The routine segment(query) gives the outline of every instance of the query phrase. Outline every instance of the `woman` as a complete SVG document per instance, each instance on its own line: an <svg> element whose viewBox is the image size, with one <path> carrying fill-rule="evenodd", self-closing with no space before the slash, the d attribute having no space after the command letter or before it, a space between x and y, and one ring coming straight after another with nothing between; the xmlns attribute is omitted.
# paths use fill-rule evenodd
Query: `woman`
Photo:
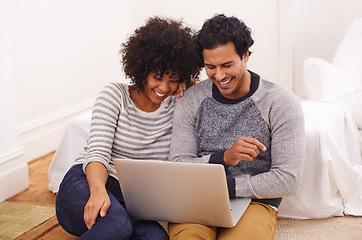
<svg viewBox="0 0 362 240"><path fill-rule="evenodd" d="M111 83L107 85L98 97L93 108L90 132L87 146L83 154L76 160L74 165L65 176L61 184L56 201L56 211L59 223L66 231L83 239L139 239L156 240L169 239L166 232L158 222L135 219L129 216L124 202L112 159L116 158L162 160L167 160L171 134L172 117L174 108L174 98L170 95L182 95L183 87L192 85L192 78L196 78L200 70L194 61L191 36L191 29L183 26L181 22L155 17L148 20L145 26L138 29L134 33L122 47L121 54L125 75L131 79L131 86L120 83Z"/></svg>

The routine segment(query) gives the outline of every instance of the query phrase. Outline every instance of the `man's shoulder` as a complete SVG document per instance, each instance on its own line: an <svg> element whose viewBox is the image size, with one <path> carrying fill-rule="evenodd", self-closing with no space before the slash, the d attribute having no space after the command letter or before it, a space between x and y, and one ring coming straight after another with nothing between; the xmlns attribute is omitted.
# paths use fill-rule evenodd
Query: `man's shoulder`
<svg viewBox="0 0 362 240"><path fill-rule="evenodd" d="M269 98L278 99L282 99L282 101L285 101L287 97L287 99L291 99L296 100L297 98L295 94L289 89L279 84L265 80L266 79L261 79L259 87L259 93L264 94Z"/></svg>
<svg viewBox="0 0 362 240"><path fill-rule="evenodd" d="M202 80L188 89L189 90L196 92L205 90L206 89L211 89L213 83L212 82L208 77L207 79L203 80Z"/></svg>
<svg viewBox="0 0 362 240"><path fill-rule="evenodd" d="M197 98L195 99L203 98L209 96L211 96L212 90L212 82L210 79L206 79L196 84L189 88L184 92L184 96L181 98L179 99L192 99Z"/></svg>
<svg viewBox="0 0 362 240"><path fill-rule="evenodd" d="M281 85L271 82L264 80L262 80L257 93L253 96L255 102L257 102L259 109L264 110L268 112L272 110L273 111L277 112L285 118L288 114L292 112L294 116L303 116L300 102L294 92L287 88Z"/></svg>
<svg viewBox="0 0 362 240"><path fill-rule="evenodd" d="M186 108L188 111L192 112L197 109L202 104L203 100L207 98L212 97L212 81L208 79L207 79L198 83L187 89L182 97L177 99L176 102L176 110L181 108L184 112Z"/></svg>

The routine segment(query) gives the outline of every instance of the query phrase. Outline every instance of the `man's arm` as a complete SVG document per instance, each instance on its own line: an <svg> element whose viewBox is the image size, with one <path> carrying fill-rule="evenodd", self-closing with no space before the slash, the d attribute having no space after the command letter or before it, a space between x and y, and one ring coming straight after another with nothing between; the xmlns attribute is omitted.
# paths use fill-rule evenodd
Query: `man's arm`
<svg viewBox="0 0 362 240"><path fill-rule="evenodd" d="M176 162L188 162L207 163L209 160L209 155L199 159L198 155L197 141L196 139L194 125L195 127L194 116L195 109L192 109L192 104L186 101L182 101L185 99L185 95L183 98L177 99L174 114L173 122L172 135L170 147L170 153L169 160Z"/></svg>
<svg viewBox="0 0 362 240"><path fill-rule="evenodd" d="M271 166L270 170L253 176L249 175L241 175L235 178L236 196L246 196L254 198L273 198L292 195L296 193L301 181L305 150L305 139L304 116L300 103L294 95L287 94L279 98L273 108L268 112L269 116L271 137L270 141L271 161Z"/></svg>
<svg viewBox="0 0 362 240"><path fill-rule="evenodd" d="M195 114L201 102L203 97L201 95L210 89L212 82L208 83L206 79L204 82L199 83L185 91L184 96L176 100L176 103L173 120L173 126L169 158L170 161L179 162L205 163L209 163L210 155L202 157L198 157L198 148L197 139L195 135Z"/></svg>

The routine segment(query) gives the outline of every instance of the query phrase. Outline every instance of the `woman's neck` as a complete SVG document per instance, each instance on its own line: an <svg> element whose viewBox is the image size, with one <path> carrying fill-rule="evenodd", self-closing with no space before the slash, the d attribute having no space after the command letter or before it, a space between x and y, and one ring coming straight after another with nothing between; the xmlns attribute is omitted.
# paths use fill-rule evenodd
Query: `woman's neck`
<svg viewBox="0 0 362 240"><path fill-rule="evenodd" d="M129 91L130 97L135 106L139 109L145 112L153 112L157 110L160 106L160 104L156 104L149 99L149 98L145 96L143 92L139 92L138 90L133 89L133 86L129 86Z"/></svg>

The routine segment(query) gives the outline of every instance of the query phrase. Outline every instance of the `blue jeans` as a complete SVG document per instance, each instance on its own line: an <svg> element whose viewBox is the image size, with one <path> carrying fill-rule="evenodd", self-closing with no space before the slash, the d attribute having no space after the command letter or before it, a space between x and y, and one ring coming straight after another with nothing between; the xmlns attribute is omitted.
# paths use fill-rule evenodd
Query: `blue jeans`
<svg viewBox="0 0 362 240"><path fill-rule="evenodd" d="M111 204L105 217L98 216L94 225L88 230L83 220L84 208L90 196L88 183L82 169L82 165L75 165L66 174L60 186L58 194L56 198L56 212L58 220L63 229L69 233L76 236L80 236L80 239L108 239L106 240L115 239L119 240L123 239L127 240L132 239L158 240L169 239L168 235L161 225L155 221L147 221L132 218L128 215L120 187L119 183L114 177L108 177L106 188L111 201Z"/></svg>

